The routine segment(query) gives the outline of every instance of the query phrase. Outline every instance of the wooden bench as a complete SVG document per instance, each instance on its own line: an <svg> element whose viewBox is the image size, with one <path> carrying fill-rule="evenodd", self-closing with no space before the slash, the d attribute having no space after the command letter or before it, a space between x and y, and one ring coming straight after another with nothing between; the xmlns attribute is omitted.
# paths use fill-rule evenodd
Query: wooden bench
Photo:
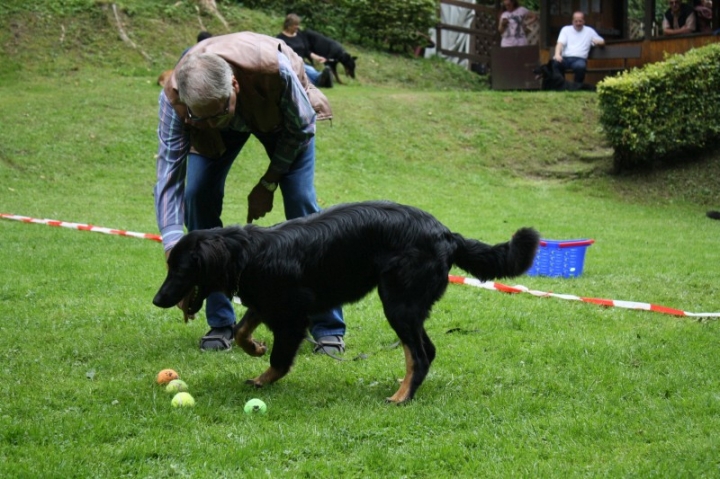
<svg viewBox="0 0 720 479"><path fill-rule="evenodd" d="M588 74L595 73L614 73L627 70L627 60L641 58L642 50L642 45L606 45L592 48L588 56L588 65L586 70ZM622 60L622 66L598 67L592 66L591 60ZM572 73L572 69L566 69L566 75Z"/></svg>

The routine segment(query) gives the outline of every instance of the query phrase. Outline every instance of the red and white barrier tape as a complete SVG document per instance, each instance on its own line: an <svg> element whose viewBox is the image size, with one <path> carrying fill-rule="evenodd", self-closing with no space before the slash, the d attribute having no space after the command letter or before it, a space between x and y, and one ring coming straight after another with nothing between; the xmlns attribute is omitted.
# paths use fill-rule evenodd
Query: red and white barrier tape
<svg viewBox="0 0 720 479"><path fill-rule="evenodd" d="M0 213L0 218L19 221L27 223L42 224L50 226L61 227L84 231L88 231L114 235L132 237L152 240L158 242L162 241L161 236L153 234L141 233L95 226L86 224L66 222L62 221L47 219L39 219L23 216Z"/></svg>
<svg viewBox="0 0 720 479"><path fill-rule="evenodd" d="M678 316L696 317L701 318L720 317L720 312L708 313L693 313L658 305L637 302L595 298L582 297L565 294L561 294L532 290L522 285L509 286L501 283L489 281L485 282L472 278L450 275L449 279L451 283L463 284L484 289L493 290L508 293L528 293L537 297L551 297L568 300L572 300L595 304L603 306L649 311Z"/></svg>
<svg viewBox="0 0 720 479"><path fill-rule="evenodd" d="M449 275L449 282L457 284L462 284L480 288L508 293L527 293L537 297L551 297L568 300L572 300L595 304L608 307L615 307L638 310L642 310L678 316L705 318L713 317L720 318L720 312L714 313L694 313L648 303L583 297L532 290L522 285L509 286L501 283L489 281L485 282L476 279L453 275ZM43 224L50 226L63 227L83 231L97 232L106 234L147 239L158 242L163 241L160 235L133 232L122 230L94 226L86 224L65 222L56 220L44 219L38 219L22 216L0 213L0 218L19 221L26 223Z"/></svg>

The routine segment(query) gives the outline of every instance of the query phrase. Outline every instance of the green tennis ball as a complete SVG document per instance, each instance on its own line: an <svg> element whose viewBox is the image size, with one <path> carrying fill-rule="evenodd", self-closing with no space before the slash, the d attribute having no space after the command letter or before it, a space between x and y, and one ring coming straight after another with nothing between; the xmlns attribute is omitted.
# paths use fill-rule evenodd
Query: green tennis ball
<svg viewBox="0 0 720 479"><path fill-rule="evenodd" d="M166 392L171 393L186 392L189 390L188 386L184 381L179 379L171 380L166 387Z"/></svg>
<svg viewBox="0 0 720 479"><path fill-rule="evenodd" d="M179 392L172 399L171 403L173 407L191 407L195 405L195 401L193 397L187 392Z"/></svg>
<svg viewBox="0 0 720 479"><path fill-rule="evenodd" d="M267 406L262 400L255 398L247 401L244 407L244 412L249 415L256 414L267 414Z"/></svg>

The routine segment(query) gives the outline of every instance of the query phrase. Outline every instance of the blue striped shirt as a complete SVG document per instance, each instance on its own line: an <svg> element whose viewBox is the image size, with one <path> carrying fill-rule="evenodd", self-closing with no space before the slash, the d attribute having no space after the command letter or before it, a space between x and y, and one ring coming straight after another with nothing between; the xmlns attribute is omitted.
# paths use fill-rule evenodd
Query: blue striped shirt
<svg viewBox="0 0 720 479"><path fill-rule="evenodd" d="M156 217L165 250L169 250L183 235L186 162L190 147L190 135L184 128L184 118L179 117L162 90L159 97L159 110L157 167L156 172L157 181L154 190ZM278 51L279 75L284 86L280 100L280 109L283 115L278 143L270 160L270 168L280 174L287 172L297 156L305 148L315 133L315 122L316 114L301 83L286 56ZM252 132L237 112L228 129L240 132Z"/></svg>

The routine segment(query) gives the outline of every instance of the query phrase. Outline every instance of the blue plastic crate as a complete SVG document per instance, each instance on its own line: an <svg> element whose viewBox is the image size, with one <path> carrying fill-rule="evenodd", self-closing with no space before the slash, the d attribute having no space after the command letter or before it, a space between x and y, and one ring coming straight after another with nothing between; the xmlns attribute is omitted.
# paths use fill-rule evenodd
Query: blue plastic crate
<svg viewBox="0 0 720 479"><path fill-rule="evenodd" d="M594 239L555 240L541 239L533 264L527 273L529 276L572 277L577 277L582 274L584 267L584 260L586 251L589 246L594 243Z"/></svg>

